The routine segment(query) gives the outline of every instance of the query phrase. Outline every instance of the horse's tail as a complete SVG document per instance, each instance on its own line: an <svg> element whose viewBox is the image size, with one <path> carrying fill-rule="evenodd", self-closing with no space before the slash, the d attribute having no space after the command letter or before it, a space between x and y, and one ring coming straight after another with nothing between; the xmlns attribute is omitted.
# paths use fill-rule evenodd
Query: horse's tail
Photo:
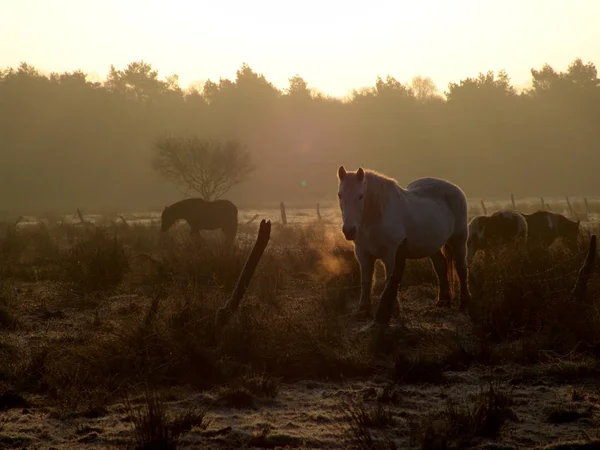
<svg viewBox="0 0 600 450"><path fill-rule="evenodd" d="M450 297L453 298L454 296L454 281L458 277L455 265L452 249L450 245L447 243L442 247L441 251L446 261L447 275L449 290Z"/></svg>

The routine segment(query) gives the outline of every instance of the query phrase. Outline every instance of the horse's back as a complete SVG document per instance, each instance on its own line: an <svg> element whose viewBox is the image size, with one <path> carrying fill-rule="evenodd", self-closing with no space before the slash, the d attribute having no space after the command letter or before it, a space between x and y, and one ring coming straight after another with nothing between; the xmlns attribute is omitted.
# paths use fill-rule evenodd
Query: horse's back
<svg viewBox="0 0 600 450"><path fill-rule="evenodd" d="M537 221L546 220L546 218L550 213L546 211L539 210L529 214L523 214L524 217L529 221Z"/></svg>
<svg viewBox="0 0 600 450"><path fill-rule="evenodd" d="M449 181L443 179L432 177L424 177L411 181L406 187L407 190L414 192L432 193L441 192L445 192L449 190L453 190L457 189L462 192L462 190L455 184Z"/></svg>
<svg viewBox="0 0 600 450"><path fill-rule="evenodd" d="M486 231L489 231L490 237L493 237L501 239L510 239L514 238L520 234L523 234L523 222L525 227L527 226L523 217L519 212L508 210L501 210L492 214L486 222Z"/></svg>
<svg viewBox="0 0 600 450"><path fill-rule="evenodd" d="M189 198L177 202L172 205L180 207L184 209L195 211L203 211L231 213L238 214L238 208L230 200L221 199L213 201L209 201L199 198Z"/></svg>
<svg viewBox="0 0 600 450"><path fill-rule="evenodd" d="M554 214L550 212L539 210L535 212L530 214L522 214L526 221L529 229L535 234L544 233L551 231L555 231L554 220Z"/></svg>
<svg viewBox="0 0 600 450"><path fill-rule="evenodd" d="M232 219L234 216L237 222L238 209L231 201L227 200L217 200L212 202L211 201L209 207L212 213L224 219Z"/></svg>
<svg viewBox="0 0 600 450"><path fill-rule="evenodd" d="M193 228L213 229L220 228L237 228L238 213L238 209L231 201L222 199L213 201L206 201L200 198L189 198L176 203L182 211Z"/></svg>
<svg viewBox="0 0 600 450"><path fill-rule="evenodd" d="M425 177L413 181L407 185L406 190L414 197L421 199L433 200L446 206L449 212L457 221L461 228L468 226L468 207L466 195L460 187L449 181L437 178L429 177Z"/></svg>
<svg viewBox="0 0 600 450"><path fill-rule="evenodd" d="M429 177L425 177L413 181L407 185L406 189L412 194L418 196L437 199L441 199L446 201L450 201L460 206L467 206L466 196L461 188L455 184L449 181L437 178Z"/></svg>

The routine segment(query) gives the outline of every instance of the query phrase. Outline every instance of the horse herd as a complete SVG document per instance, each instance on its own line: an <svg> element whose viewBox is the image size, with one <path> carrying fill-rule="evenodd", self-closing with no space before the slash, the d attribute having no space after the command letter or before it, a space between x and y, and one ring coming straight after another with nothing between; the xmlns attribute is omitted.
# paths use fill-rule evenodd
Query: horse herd
<svg viewBox="0 0 600 450"><path fill-rule="evenodd" d="M353 173L340 166L337 171L339 186L338 195L342 218L342 233L347 240L352 241L361 272L361 294L357 313L370 316L371 292L375 263L378 259L383 262L387 279L394 271L398 247L405 242L405 259L430 259L438 279L437 306L450 306L452 298L450 286L451 277L457 276L460 286L460 307L464 308L472 300L468 285L468 263L478 251L490 252L504 245L523 245L534 243L548 246L557 238L563 238L570 247L576 245L580 230L580 222L570 220L562 215L546 211L525 214L510 210L502 210L487 216L476 216L469 223L467 198L462 189L449 181L429 177L417 179L403 188L393 179L372 170L359 169ZM202 229L212 230L222 228L228 242L233 243L237 230L237 207L227 199L209 202L198 199L186 199L164 208L161 219L161 231L165 232L179 219L187 220L194 235Z"/></svg>

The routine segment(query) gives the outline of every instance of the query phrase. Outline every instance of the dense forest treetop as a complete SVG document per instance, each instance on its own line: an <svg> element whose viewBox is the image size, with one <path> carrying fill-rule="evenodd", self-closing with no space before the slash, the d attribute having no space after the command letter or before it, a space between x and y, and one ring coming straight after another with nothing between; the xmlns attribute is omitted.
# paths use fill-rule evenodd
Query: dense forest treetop
<svg viewBox="0 0 600 450"><path fill-rule="evenodd" d="M598 191L597 170L600 154L600 84L594 64L575 59L564 72L546 65L532 71L532 87L517 93L505 72L489 72L451 83L443 96L429 78L417 77L405 85L391 76L377 79L373 87L357 89L343 100L318 93L299 75L290 78L288 89L280 90L244 63L233 80L208 81L201 87L180 88L176 74L160 80L158 72L144 61L133 62L123 69L112 68L104 82L90 82L82 71L44 75L27 63L0 71L0 211L34 211L71 210L76 207L141 210L161 207L182 196L151 169L151 144L164 133L193 134L216 139L238 139L249 147L257 169L247 183L227 195L242 204L284 200L307 202L335 198L336 170L341 163L351 170L360 164L395 177L403 185L420 176L437 176L456 182L471 196L546 195L595 195Z"/></svg>

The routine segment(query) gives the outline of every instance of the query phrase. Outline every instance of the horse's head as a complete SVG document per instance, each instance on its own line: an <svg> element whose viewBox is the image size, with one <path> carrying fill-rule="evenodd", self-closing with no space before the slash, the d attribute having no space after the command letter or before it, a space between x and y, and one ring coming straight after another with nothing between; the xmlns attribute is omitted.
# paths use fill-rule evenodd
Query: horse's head
<svg viewBox="0 0 600 450"><path fill-rule="evenodd" d="M175 221L169 208L170 207L165 207L161 215L161 232L166 232L172 226Z"/></svg>
<svg viewBox="0 0 600 450"><path fill-rule="evenodd" d="M338 168L339 190L338 194L343 223L342 230L344 235L347 240L353 240L356 238L363 214L364 208L365 182L365 172L361 167L355 172L347 172L343 165Z"/></svg>
<svg viewBox="0 0 600 450"><path fill-rule="evenodd" d="M468 227L467 250L467 259L471 260L477 252L485 246L485 223L487 219L487 216L475 216L469 223Z"/></svg>

